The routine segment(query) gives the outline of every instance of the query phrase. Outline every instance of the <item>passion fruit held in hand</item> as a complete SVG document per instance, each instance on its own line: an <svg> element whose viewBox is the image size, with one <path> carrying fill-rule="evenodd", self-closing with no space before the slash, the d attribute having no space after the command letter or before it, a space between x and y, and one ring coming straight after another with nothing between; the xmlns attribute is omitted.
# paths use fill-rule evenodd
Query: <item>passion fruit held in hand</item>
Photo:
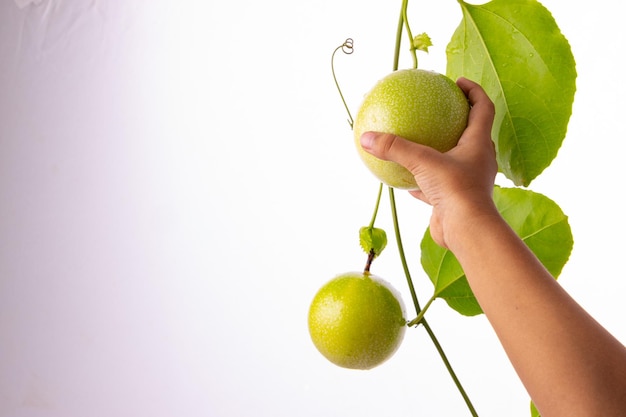
<svg viewBox="0 0 626 417"><path fill-rule="evenodd" d="M340 275L326 283L315 295L310 307L308 318L309 333L315 346L329 361L341 367L353 369L371 369L389 359L397 350L403 339L406 328L404 306L395 290L390 284L378 277L365 272L353 272Z"/></svg>
<svg viewBox="0 0 626 417"><path fill-rule="evenodd" d="M466 96L453 80L442 74L436 72L418 69L406 69L392 72L377 83L365 97L354 121L353 128L358 152L369 170L382 182L392 187L402 189L418 189L417 184L409 171L395 162L381 160L364 151L360 144L360 137L364 132L371 131L393 134L421 144L430 146L442 152L446 152L455 146L467 125L469 106Z"/></svg>

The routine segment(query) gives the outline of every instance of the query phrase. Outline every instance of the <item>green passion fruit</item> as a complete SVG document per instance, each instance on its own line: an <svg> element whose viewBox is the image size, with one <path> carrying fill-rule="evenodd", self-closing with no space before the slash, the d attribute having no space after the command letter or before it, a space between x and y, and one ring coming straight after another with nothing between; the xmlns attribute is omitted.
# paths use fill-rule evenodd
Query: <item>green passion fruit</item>
<svg viewBox="0 0 626 417"><path fill-rule="evenodd" d="M383 363L397 351L404 337L406 326L404 306L396 290L388 283L377 276L361 272L351 272L336 276L320 288L314 297L310 306L308 317L308 327L312 341L321 354L331 362L341 367L352 369L370 369Z"/></svg>
<svg viewBox="0 0 626 417"><path fill-rule="evenodd" d="M466 127L469 113L469 103L464 93L453 80L442 74L432 71L417 69L406 69L392 72L381 80L367 93L355 118L353 126L355 142L360 156L367 167L381 182L398 189L418 189L417 184L409 171L395 162L381 160L364 151L360 144L360 137L364 132L371 131L393 134L421 144L430 146L442 152L446 152L455 146Z"/></svg>

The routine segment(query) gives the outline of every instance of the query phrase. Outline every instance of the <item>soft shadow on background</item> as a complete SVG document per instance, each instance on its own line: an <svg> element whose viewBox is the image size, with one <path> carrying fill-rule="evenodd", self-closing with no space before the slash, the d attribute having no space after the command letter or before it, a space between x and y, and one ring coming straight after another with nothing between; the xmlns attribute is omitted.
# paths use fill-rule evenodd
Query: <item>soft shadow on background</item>
<svg viewBox="0 0 626 417"><path fill-rule="evenodd" d="M318 287L338 273L362 269L365 258L358 245L357 230L370 221L378 185L358 160L343 107L330 75L330 53L349 36L356 42L353 56L337 56L337 73L351 110L355 112L364 93L391 68L400 1L345 1L291 2L117 1L7 0L0 3L0 417L154 416L367 416L396 415L461 416L469 414L423 329L410 329L397 355L379 368L365 372L342 370L326 362L310 343L306 327L307 306ZM599 0L590 5L545 0L570 43L577 61L578 90L569 132L556 161L529 187L554 199L569 216L575 239L574 251L559 280L592 314L622 340L626 339L621 305L626 286L622 263L626 229L622 201L624 138L623 110L626 93L617 46L625 43L618 0ZM427 316L481 416L528 416L528 398L483 316L464 319L437 301ZM445 72L445 47L462 15L456 1L412 1L409 7L413 32L428 32L436 45L420 57L420 67ZM417 289L424 301L433 291L419 265L418 246L429 217L429 208L404 193L398 193L401 226ZM372 269L400 290L408 306L408 292L393 243ZM387 200L383 199L378 225L392 231Z"/></svg>

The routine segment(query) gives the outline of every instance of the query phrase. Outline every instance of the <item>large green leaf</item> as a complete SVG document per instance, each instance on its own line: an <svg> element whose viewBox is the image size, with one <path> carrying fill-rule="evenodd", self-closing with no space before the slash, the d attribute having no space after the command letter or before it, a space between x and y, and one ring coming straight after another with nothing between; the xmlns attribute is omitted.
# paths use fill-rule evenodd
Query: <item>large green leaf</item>
<svg viewBox="0 0 626 417"><path fill-rule="evenodd" d="M555 278L559 276L571 253L573 246L573 238L567 217L556 203L544 195L521 188L503 188L496 186L494 190L494 200L499 211L505 220L535 254L547 269ZM452 253L436 244L427 229L421 243L421 260L423 268L434 285L434 296L445 300L451 308L464 315L472 316L483 313L472 292L460 264Z"/></svg>
<svg viewBox="0 0 626 417"><path fill-rule="evenodd" d="M500 171L517 185L527 186L551 164L563 142L571 114L575 91L576 72L574 59L568 42L559 29L550 12L535 0L494 0L483 5L471 5L459 0L464 15L447 48L447 75L454 79L463 76L481 84L496 106L496 115L492 133L497 152Z"/></svg>
<svg viewBox="0 0 626 417"><path fill-rule="evenodd" d="M434 286L434 296L445 300L451 308L464 315L469 316L473 316L482 313L482 310L474 296L465 276L465 274L455 256L448 250L436 244L430 234L430 229L427 229L421 242L421 260L422 266L432 282Z"/></svg>

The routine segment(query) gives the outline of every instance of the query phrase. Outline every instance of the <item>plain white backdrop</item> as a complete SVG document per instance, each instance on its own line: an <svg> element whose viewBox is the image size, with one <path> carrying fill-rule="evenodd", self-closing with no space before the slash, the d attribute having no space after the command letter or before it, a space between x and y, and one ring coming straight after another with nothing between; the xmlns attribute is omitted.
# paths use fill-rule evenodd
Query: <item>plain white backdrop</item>
<svg viewBox="0 0 626 417"><path fill-rule="evenodd" d="M307 307L318 287L338 273L362 269L365 259L357 241L358 229L369 222L379 185L357 158L345 113L330 73L330 54L348 37L354 38L355 54L336 56L337 75L353 113L364 93L391 68L400 2L347 0L239 2L140 0L129 1L5 0L0 5L0 417L230 416L470 416L423 329L410 329L397 355L380 367L367 372L338 369L323 359L310 342L306 326ZM578 72L578 90L569 132L556 161L529 187L554 199L569 216L575 239L575 248L560 280L576 299L621 340L626 340L622 308L626 284L623 261L626 222L623 213L624 98L626 94L618 46L626 43L618 0L599 0L590 4L545 0L574 50ZM481 416L527 417L529 400L484 317L462 318L439 300L426 315ZM420 54L420 67L445 72L445 47L462 15L456 1L412 0L408 8L413 33L427 32L435 42L429 54ZM397 194L402 231L413 277L423 303L433 291L419 264L418 246L429 217L429 208L402 192ZM397 287L412 312L408 290L393 241L372 270ZM377 224L393 234L386 193ZM403 66L410 65L405 49Z"/></svg>

